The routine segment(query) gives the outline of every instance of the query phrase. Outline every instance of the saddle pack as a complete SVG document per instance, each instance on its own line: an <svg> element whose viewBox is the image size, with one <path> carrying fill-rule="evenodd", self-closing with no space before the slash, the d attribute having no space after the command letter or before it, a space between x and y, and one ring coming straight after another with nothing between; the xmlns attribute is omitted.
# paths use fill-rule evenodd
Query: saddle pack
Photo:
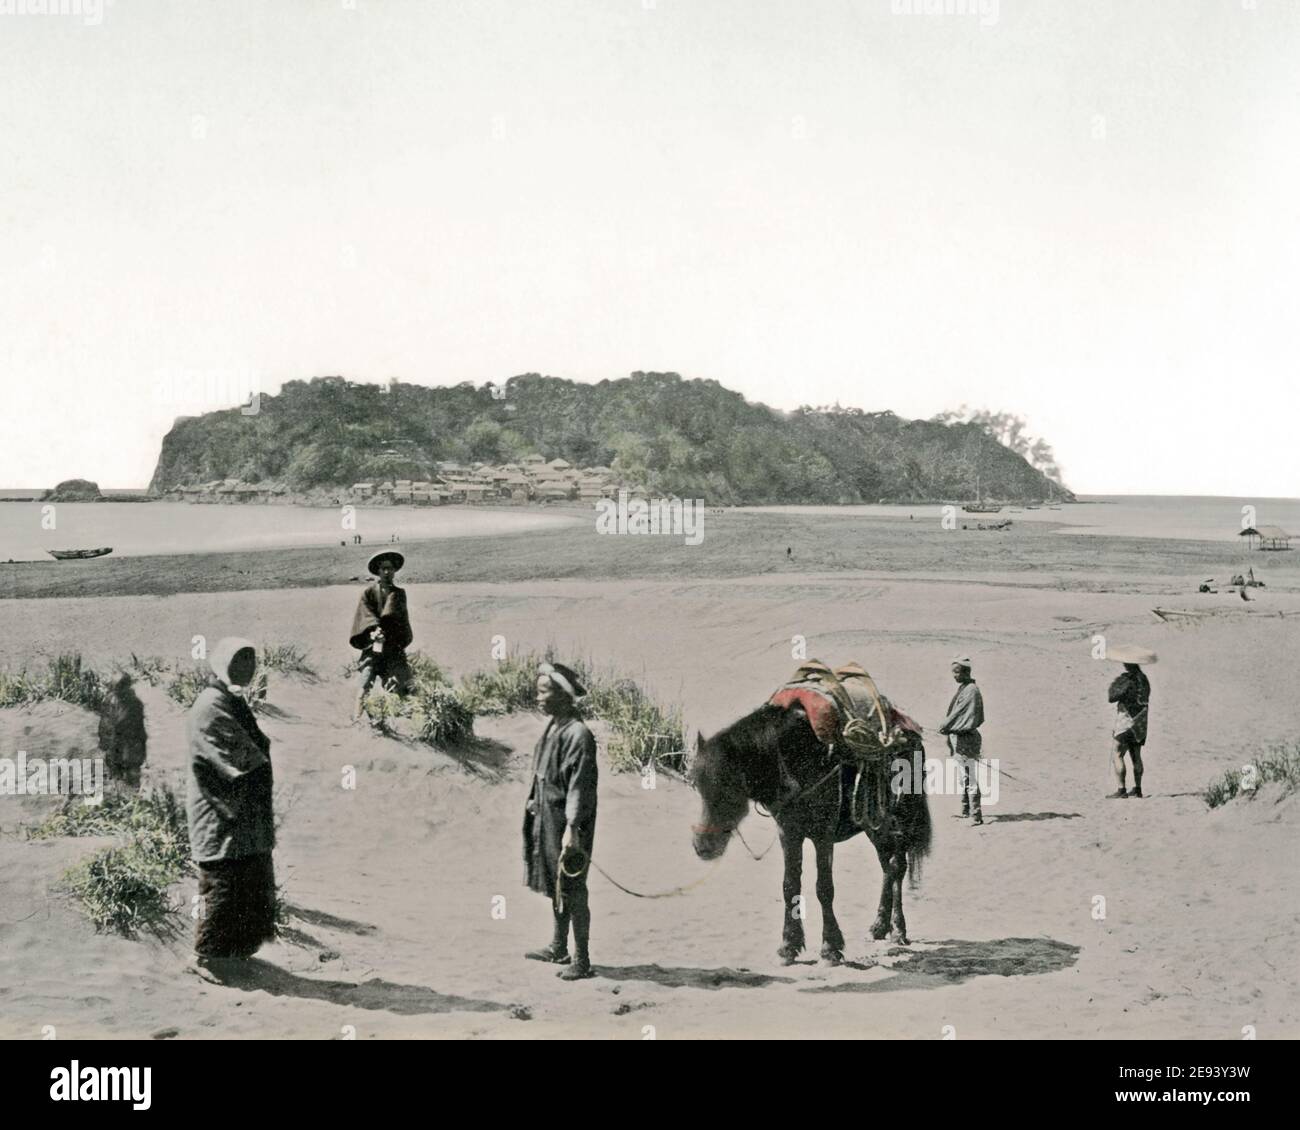
<svg viewBox="0 0 1300 1130"><path fill-rule="evenodd" d="M803 662L788 682L771 696L769 702L786 710L797 706L804 711L817 738L829 747L831 757L841 763L840 782L841 797L840 838L847 834L849 824L878 835L890 821L889 763L894 757L907 756L921 748L922 727L894 706L879 691L867 670L855 662L833 669L816 659Z"/></svg>
<svg viewBox="0 0 1300 1130"><path fill-rule="evenodd" d="M855 661L835 669L816 659L803 662L788 682L771 696L768 702L786 709L796 706L802 707L818 739L834 748L842 758L854 761L872 760L897 753L921 740L922 730L917 723L896 708L879 691L867 670Z"/></svg>

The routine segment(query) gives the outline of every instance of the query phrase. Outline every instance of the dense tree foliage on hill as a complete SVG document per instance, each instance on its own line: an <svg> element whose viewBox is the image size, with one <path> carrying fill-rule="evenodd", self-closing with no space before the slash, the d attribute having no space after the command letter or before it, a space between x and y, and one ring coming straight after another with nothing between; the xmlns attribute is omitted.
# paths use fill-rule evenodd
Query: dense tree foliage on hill
<svg viewBox="0 0 1300 1130"><path fill-rule="evenodd" d="M43 500L56 502L101 501L103 496L97 483L89 480L81 479L62 480L55 488L45 493Z"/></svg>
<svg viewBox="0 0 1300 1130"><path fill-rule="evenodd" d="M749 401L711 380L684 380L675 373L639 373L590 385L528 373L496 386L460 385L436 388L393 382L386 386L353 383L337 376L287 382L277 396L262 396L258 413L245 415L238 409L179 419L165 438L150 489L157 491L223 478L282 482L296 490L347 485L356 481L429 477L436 460L510 462L532 452L584 466L609 465L631 483L655 492L703 498L712 503L835 503L972 498L978 490L986 497L1012 499L1073 497L976 424L905 420L889 412L807 407L786 414Z"/></svg>

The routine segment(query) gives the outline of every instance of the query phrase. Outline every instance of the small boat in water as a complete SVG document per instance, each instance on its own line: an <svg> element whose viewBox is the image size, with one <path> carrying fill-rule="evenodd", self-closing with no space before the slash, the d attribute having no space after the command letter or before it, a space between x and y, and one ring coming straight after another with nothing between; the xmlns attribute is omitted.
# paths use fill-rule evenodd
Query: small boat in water
<svg viewBox="0 0 1300 1130"><path fill-rule="evenodd" d="M112 553L112 547L101 547L90 549L55 550L47 550L49 554L57 560L76 560L100 557Z"/></svg>

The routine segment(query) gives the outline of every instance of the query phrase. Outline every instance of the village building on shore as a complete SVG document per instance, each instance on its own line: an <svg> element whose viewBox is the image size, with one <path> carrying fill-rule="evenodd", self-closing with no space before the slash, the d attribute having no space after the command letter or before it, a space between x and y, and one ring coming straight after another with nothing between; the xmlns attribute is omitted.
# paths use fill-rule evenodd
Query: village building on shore
<svg viewBox="0 0 1300 1130"><path fill-rule="evenodd" d="M403 505L430 506L463 504L498 505L575 502L592 503L602 498L616 497L620 489L644 498L645 489L625 481L607 465L580 469L561 457L549 461L534 452L514 462L498 464L439 461L426 469L427 479L363 480L342 488L320 488L307 493L312 496L329 495L331 501L361 505ZM282 503L303 500L284 484L268 482L248 483L233 478L196 484L179 484L164 492L165 499L208 504Z"/></svg>

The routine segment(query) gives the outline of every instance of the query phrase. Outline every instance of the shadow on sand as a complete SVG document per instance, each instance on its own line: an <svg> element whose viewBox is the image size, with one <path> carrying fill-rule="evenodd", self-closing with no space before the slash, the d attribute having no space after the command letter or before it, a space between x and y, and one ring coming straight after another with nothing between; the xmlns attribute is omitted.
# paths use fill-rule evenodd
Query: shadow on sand
<svg viewBox="0 0 1300 1130"><path fill-rule="evenodd" d="M997 814L985 814L986 823L1018 822L1027 821L1041 821L1059 819L1073 819L1082 818L1082 814L1076 813L1066 813L1048 812L1032 813L1027 812L1023 813Z"/></svg>
<svg viewBox="0 0 1300 1130"><path fill-rule="evenodd" d="M469 771L497 780L502 777L513 752L511 747L501 742L489 738L474 736L463 743L445 748L445 752L456 759Z"/></svg>
<svg viewBox="0 0 1300 1130"><path fill-rule="evenodd" d="M688 967L662 967L656 964L629 966L595 966L594 971L599 977L615 981L648 981L669 988L688 987L709 990L728 988L762 988L773 984L793 982L794 978L757 973L742 969L721 968L707 969Z"/></svg>
<svg viewBox="0 0 1300 1130"><path fill-rule="evenodd" d="M1041 938L1011 938L982 941L943 940L906 950L896 947L889 950L886 961L876 967L890 972L892 976L865 982L848 982L806 988L800 991L812 993L850 992L861 993L937 988L986 975L1011 976L1036 975L1062 971L1075 964L1080 947L1051 939Z"/></svg>
<svg viewBox="0 0 1300 1130"><path fill-rule="evenodd" d="M302 977L255 957L246 960L210 964L206 969L212 981L223 986L248 991L262 991L274 996L313 1000L370 1010L380 1010L399 1015L421 1015L454 1012L488 1012L507 1011L511 1006L487 1000L443 994L424 986L398 984L377 978L361 983L319 980Z"/></svg>
<svg viewBox="0 0 1300 1130"><path fill-rule="evenodd" d="M317 926L363 936L378 933L375 926L342 918L322 911L308 909L289 904L285 908L290 915L308 923Z"/></svg>

